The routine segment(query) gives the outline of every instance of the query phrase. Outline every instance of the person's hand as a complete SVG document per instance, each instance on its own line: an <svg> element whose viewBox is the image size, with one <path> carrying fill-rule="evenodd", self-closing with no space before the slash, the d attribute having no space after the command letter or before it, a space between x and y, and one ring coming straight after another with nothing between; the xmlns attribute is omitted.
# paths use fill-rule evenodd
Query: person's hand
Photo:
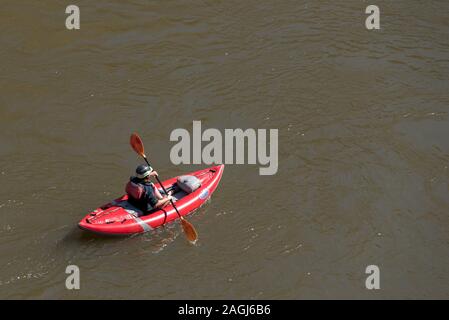
<svg viewBox="0 0 449 320"><path fill-rule="evenodd" d="M150 176L157 177L158 175L158 174L154 169L150 174Z"/></svg>

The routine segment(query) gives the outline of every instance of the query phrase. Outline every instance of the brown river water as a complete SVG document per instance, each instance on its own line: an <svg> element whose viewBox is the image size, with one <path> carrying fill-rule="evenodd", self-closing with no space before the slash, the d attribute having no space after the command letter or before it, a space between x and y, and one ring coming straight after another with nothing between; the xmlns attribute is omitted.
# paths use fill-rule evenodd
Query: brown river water
<svg viewBox="0 0 449 320"><path fill-rule="evenodd" d="M0 21L0 299L310 299L449 298L449 3L445 1L373 1L380 9L381 30L366 30L366 1L155 1L133 0L59 1L1 0ZM177 128L192 129L192 120L201 120L203 128L279 129L279 168L276 175L259 175L259 165L239 164L227 165L220 184L209 203L187 218L198 230L199 240L194 246L186 241L178 222L148 234L117 238L93 235L79 229L76 224L86 213L124 193L124 185L140 161L128 144L130 132L137 131L144 140L149 158L162 179L203 168L208 165L174 165L170 159L170 133ZM67 31L65 7L70 3L80 7L81 29ZM65 285L67 265L77 265L80 270L80 290L67 290ZM380 290L367 290L365 268L373 264L380 268Z"/></svg>

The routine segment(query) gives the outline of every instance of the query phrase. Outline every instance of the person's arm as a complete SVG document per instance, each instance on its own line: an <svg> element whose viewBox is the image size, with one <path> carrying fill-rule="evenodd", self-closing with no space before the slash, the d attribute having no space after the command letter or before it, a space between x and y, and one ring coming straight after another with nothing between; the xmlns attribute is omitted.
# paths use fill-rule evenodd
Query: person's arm
<svg viewBox="0 0 449 320"><path fill-rule="evenodd" d="M150 176L155 177L159 176L158 175L157 171L154 170L150 172Z"/></svg>
<svg viewBox="0 0 449 320"><path fill-rule="evenodd" d="M158 201L155 205L154 207L157 208L161 208L165 206L170 203L170 199L173 197L169 196L168 197L164 197L163 199L158 200Z"/></svg>
<svg viewBox="0 0 449 320"><path fill-rule="evenodd" d="M152 185L156 198L160 200L164 198L161 194L159 190L157 190L159 189L155 187L154 184Z"/></svg>
<svg viewBox="0 0 449 320"><path fill-rule="evenodd" d="M155 187L153 183L152 185L156 198L160 200L164 198L163 197L158 189L158 188ZM157 171L153 170L150 174L151 177L157 177L158 175Z"/></svg>
<svg viewBox="0 0 449 320"><path fill-rule="evenodd" d="M165 196L166 195L162 196L162 195L158 188L155 188L153 183L153 189L154 187L155 194L158 199L163 199ZM150 176L155 177L159 176L157 172L153 170L150 174ZM172 195L173 191L169 191L167 195L170 196Z"/></svg>

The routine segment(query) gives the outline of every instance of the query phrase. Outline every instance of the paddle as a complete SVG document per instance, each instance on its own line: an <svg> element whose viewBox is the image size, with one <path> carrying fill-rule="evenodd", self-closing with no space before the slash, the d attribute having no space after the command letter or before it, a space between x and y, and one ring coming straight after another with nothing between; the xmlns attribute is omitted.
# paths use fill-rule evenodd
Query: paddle
<svg viewBox="0 0 449 320"><path fill-rule="evenodd" d="M172 199L170 201L176 212L181 220L181 225L182 223L183 230L186 235L187 239L191 242L195 242L197 240L198 236L196 231L192 224L190 223L182 216L180 214ZM130 143L134 151L141 156L142 156L146 163L151 167L150 163L148 161L144 151L144 147L143 143L141 139L137 133L133 133L130 139ZM159 184L167 196L168 194L165 188L161 182L158 176L155 176Z"/></svg>

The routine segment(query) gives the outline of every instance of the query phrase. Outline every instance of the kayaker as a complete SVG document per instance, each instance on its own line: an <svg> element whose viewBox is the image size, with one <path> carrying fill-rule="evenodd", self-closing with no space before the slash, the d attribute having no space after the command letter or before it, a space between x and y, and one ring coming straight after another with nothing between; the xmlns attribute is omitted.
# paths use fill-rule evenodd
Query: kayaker
<svg viewBox="0 0 449 320"><path fill-rule="evenodd" d="M166 195L162 196L160 192L149 179L158 176L157 172L153 170L150 166L144 165L139 165L136 169L136 176L132 176L126 186L126 191L129 197L129 201L141 209L145 212L165 207L166 205L170 203L171 195Z"/></svg>

